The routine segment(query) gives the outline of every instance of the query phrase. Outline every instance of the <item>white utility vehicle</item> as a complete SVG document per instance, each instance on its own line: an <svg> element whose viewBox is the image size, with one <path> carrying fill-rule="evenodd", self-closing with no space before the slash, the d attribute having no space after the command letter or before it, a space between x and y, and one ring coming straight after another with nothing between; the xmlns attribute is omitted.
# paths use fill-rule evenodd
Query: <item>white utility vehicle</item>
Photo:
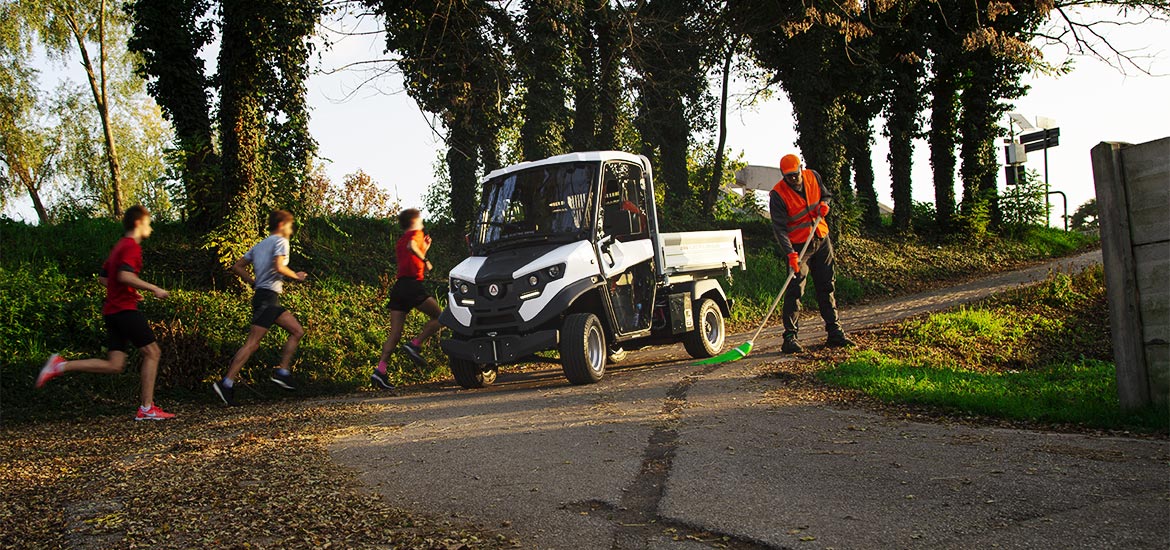
<svg viewBox="0 0 1170 550"><path fill-rule="evenodd" d="M740 230L659 233L650 163L647 157L612 151L574 153L511 166L488 174L482 186L481 203L469 236L472 255L451 270L448 305L439 320L454 333L441 342L456 381L466 389L492 385L500 366L529 361L550 361L535 354L557 349L566 378L573 384L595 383L603 377L608 362L620 361L628 349L681 341L692 357L705 358L721 353L725 338L724 318L732 305L716 277L745 266L744 242Z"/></svg>

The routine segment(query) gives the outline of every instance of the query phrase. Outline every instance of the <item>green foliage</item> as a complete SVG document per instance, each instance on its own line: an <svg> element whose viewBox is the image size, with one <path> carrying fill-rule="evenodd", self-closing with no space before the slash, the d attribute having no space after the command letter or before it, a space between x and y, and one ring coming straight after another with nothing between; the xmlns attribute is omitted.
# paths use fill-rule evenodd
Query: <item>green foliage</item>
<svg viewBox="0 0 1170 550"><path fill-rule="evenodd" d="M0 400L5 404L5 418L14 418L46 406L79 412L124 409L136 393L138 360L134 352L126 373L118 376L69 375L37 393L28 390L47 355L56 351L72 359L104 356L104 328L100 313L104 292L94 275L121 232L117 223L99 218L39 227L0 219L0 235L6 251L0 261L0 354L4 355ZM393 273L393 246L400 232L390 220L362 218L309 219L295 234L292 265L311 274L309 283L288 282L282 303L296 314L307 330L293 370L308 384L307 393L364 388L390 325L385 303ZM250 320L250 291L215 290L229 274L207 269L213 264L209 252L197 248L200 240L179 224L159 223L152 238L144 241L144 278L173 292L168 300L147 299L141 306L164 350L159 383L163 400L194 392L206 397L205 381L220 374L246 336ZM402 382L428 381L446 375L444 358L433 343L425 352L434 368L421 371L399 354L392 361L392 375ZM262 384L266 369L277 362L284 331L275 328L245 371L244 381L255 382L261 394L271 394ZM436 237L431 255L437 267L451 267L464 252L460 240ZM417 313L408 318L406 334L417 333L426 319ZM443 304L445 284L435 284L430 290Z"/></svg>
<svg viewBox="0 0 1170 550"><path fill-rule="evenodd" d="M1034 170L1027 170L1022 179L1016 186L1008 188L1007 192L1000 198L1000 207L1003 213L1003 221L1008 231L1016 232L1032 225L1047 225L1045 218L1045 211L1047 200L1045 184L1039 173Z"/></svg>
<svg viewBox="0 0 1170 550"><path fill-rule="evenodd" d="M1117 401L1115 367L1109 362L1090 360L1054 364L1038 370L1006 373L989 373L931 364L919 364L889 357L877 352L863 351L833 369L819 373L821 379L831 384L860 390L881 400L939 406L953 411L1024 420L1081 424L1094 427L1127 428L1166 431L1169 416L1160 411L1148 410L1132 413L1122 411Z"/></svg>
<svg viewBox="0 0 1170 550"><path fill-rule="evenodd" d="M1092 198L1087 201L1078 207L1069 221L1071 229L1078 231L1096 231L1100 229L1099 211L1096 198Z"/></svg>

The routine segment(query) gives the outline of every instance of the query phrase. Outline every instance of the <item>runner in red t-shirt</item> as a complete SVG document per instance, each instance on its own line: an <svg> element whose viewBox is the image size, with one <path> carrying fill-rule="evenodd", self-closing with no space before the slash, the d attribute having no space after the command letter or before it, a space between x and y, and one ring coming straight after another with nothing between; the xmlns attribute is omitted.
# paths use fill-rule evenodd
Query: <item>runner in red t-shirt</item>
<svg viewBox="0 0 1170 550"><path fill-rule="evenodd" d="M165 412L153 403L154 389L161 352L146 319L138 309L138 303L142 299L137 290L149 291L159 300L169 296L169 292L139 278L143 266L140 242L152 234L150 213L143 207L136 204L125 211L123 222L126 233L115 245L100 271L99 281L108 289L102 311L107 333L108 358L67 361L55 353L50 357L37 378L36 387L41 388L48 381L67 372L86 372L102 374L117 374L122 372L126 364L128 342L138 348L142 356L140 406L134 420L162 420L173 418L173 414Z"/></svg>
<svg viewBox="0 0 1170 550"><path fill-rule="evenodd" d="M383 347L379 362L371 377L374 384L383 389L393 389L387 373L387 361L401 339L406 317L412 309L417 309L431 318L416 337L400 347L419 367L427 366L420 350L423 342L440 330L440 324L437 319L441 311L436 299L427 293L422 283L425 273L434 268L426 258L432 239L424 234L421 213L416 209L406 209L399 214L399 225L405 232L396 243L397 279L390 293L389 304L391 323L390 331Z"/></svg>

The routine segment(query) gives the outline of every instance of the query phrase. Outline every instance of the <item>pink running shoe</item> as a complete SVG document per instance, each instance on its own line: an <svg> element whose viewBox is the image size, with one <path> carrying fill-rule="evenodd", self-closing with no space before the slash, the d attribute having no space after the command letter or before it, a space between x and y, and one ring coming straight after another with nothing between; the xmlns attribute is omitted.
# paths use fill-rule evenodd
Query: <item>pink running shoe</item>
<svg viewBox="0 0 1170 550"><path fill-rule="evenodd" d="M152 403L149 409L144 411L139 406L135 419L136 421L149 420L167 420L175 417L175 415L164 411Z"/></svg>
<svg viewBox="0 0 1170 550"><path fill-rule="evenodd" d="M62 366L66 361L57 354L52 354L47 361L41 370L35 382L35 388L41 388L50 380L64 373Z"/></svg>

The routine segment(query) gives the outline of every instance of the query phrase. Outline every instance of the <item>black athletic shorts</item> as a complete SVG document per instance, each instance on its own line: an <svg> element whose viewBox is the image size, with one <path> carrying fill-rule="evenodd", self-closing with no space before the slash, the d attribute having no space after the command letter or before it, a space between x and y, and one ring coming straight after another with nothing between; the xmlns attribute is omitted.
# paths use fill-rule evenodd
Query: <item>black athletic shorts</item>
<svg viewBox="0 0 1170 550"><path fill-rule="evenodd" d="M275 321L287 310L279 305L279 294L271 290L260 288L255 290L252 299L252 303L253 313L251 321L252 325L268 329L275 323Z"/></svg>
<svg viewBox="0 0 1170 550"><path fill-rule="evenodd" d="M414 279L398 278L391 290L388 304L388 308L392 311L398 311L407 312L417 307L431 297L426 291L421 281Z"/></svg>
<svg viewBox="0 0 1170 550"><path fill-rule="evenodd" d="M157 341L144 315L139 310L126 310L103 316L107 333L107 347L109 351L128 352L127 342L131 343L136 348L142 348Z"/></svg>

